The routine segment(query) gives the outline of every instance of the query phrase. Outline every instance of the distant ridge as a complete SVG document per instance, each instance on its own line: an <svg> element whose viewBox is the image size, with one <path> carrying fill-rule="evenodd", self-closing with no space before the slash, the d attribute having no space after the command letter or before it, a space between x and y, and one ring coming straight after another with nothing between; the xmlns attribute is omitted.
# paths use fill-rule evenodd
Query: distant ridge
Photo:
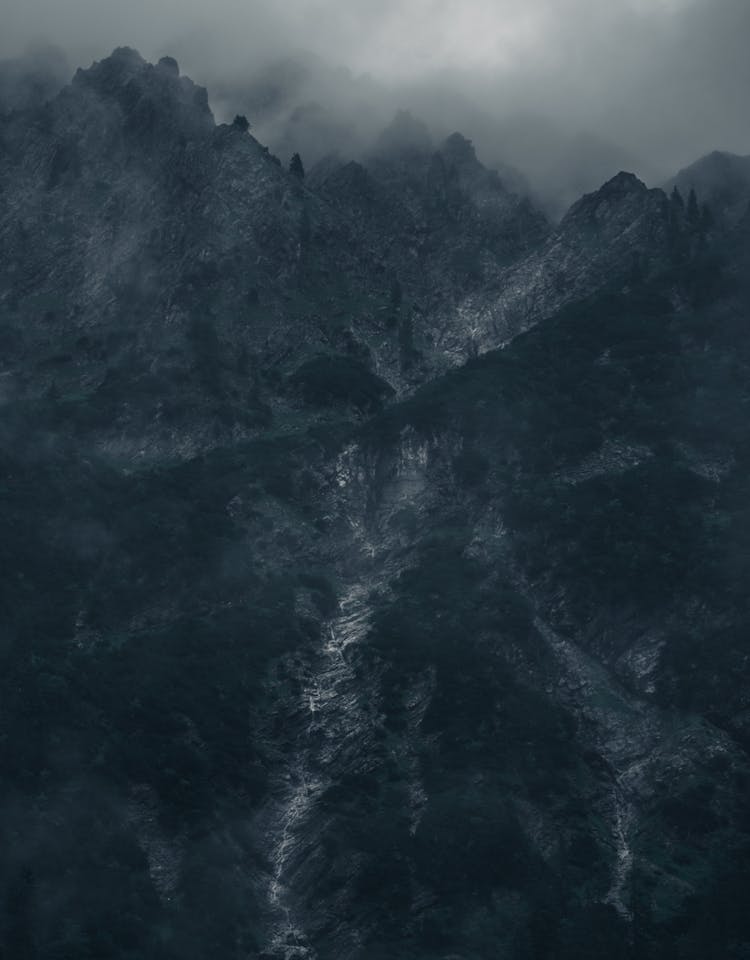
<svg viewBox="0 0 750 960"><path fill-rule="evenodd" d="M746 214L750 200L750 155L744 156L722 151L713 151L682 170L665 184L665 190L670 191L676 186L686 197L691 189L695 190L698 200L709 205L714 215L730 225L737 223Z"/></svg>

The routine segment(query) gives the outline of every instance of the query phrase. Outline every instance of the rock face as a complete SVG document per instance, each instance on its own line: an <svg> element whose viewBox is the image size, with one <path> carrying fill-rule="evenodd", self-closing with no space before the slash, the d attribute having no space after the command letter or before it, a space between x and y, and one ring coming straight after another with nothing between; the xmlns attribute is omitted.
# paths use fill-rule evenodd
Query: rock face
<svg viewBox="0 0 750 960"><path fill-rule="evenodd" d="M670 257L669 206L661 190L649 190L634 175L621 172L595 193L585 196L574 205L544 243L497 275L491 287L468 297L458 310L459 323L453 333L454 339L465 336L467 320L471 325L475 349L483 352L505 342L566 304L606 288L626 288L634 278L641 280L664 271Z"/></svg>
<svg viewBox="0 0 750 960"><path fill-rule="evenodd" d="M623 172L576 203L556 228L486 168L460 133L434 145L414 117L400 115L363 162L329 159L295 178L241 124L215 125L206 97L167 56L154 67L127 48L83 71L49 103L0 116L0 556L3 886L2 945L8 957L311 958L673 958L743 957L750 944L745 904L750 846L748 680L748 330L750 235L746 219L701 215Z"/></svg>
<svg viewBox="0 0 750 960"><path fill-rule="evenodd" d="M264 413L269 398L265 380L289 373L318 352L349 352L363 357L397 387L422 357L418 317L437 303L453 302L455 291L481 287L485 267L516 258L544 234L544 220L479 165L472 153L451 159L450 150L403 155L382 150L368 170L343 164L304 184L284 172L268 151L236 125L215 127L204 91L182 76L170 57L151 67L133 50L121 49L105 60L77 73L71 86L38 111L12 114L4 123L1 157L3 310L14 333L15 358L48 363L46 376L34 376L31 389L67 389L68 383L108 392L121 438L132 427L143 448L192 448L192 438L213 429L218 394L226 408L222 420L235 432L246 433ZM155 407L141 408L114 383L127 368L132 378L157 377L164 387L158 402L176 413L155 419ZM196 399L195 380L214 383L211 409ZM180 423L181 412L193 408L189 426ZM427 370L434 366L431 348L424 360Z"/></svg>

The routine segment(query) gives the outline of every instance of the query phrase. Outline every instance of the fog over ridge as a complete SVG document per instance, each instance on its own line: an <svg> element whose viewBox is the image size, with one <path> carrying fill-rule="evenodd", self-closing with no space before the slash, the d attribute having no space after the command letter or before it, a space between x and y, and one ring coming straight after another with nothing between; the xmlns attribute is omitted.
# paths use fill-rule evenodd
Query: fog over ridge
<svg viewBox="0 0 750 960"><path fill-rule="evenodd" d="M184 72L207 87L219 118L244 107L260 138L267 137L272 147L294 146L286 121L312 108L323 114L317 142L302 138L313 162L325 149L328 132L350 127L352 146L374 136L396 109L405 108L424 118L437 135L459 128L474 140L485 162L520 167L538 193L557 209L623 166L655 184L713 149L750 153L750 127L746 122L746 103L750 82L750 5L744 0L531 0L412 0L404 4L391 0L289 0L282 7L266 1L216 0L211 6L197 0L136 0L126 5L107 0L0 0L0 58L20 57L31 45L60 47L73 67L104 57L116 46L131 45L152 61L166 53L177 56ZM286 99L276 112L258 110L257 90L269 77ZM304 73L297 83L283 72L301 61Z"/></svg>

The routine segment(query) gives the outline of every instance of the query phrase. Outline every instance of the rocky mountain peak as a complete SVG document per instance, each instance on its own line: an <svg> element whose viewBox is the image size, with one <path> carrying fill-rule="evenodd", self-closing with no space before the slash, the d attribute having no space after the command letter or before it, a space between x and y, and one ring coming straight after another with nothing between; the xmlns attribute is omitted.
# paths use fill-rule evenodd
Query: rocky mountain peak
<svg viewBox="0 0 750 960"><path fill-rule="evenodd" d="M589 212L598 208L603 204L609 205L618 204L624 201L640 200L647 195L649 191L645 184L632 173L621 171L605 183L597 190L584 196L571 208L569 215L578 212Z"/></svg>
<svg viewBox="0 0 750 960"><path fill-rule="evenodd" d="M447 162L459 167L470 165L477 165L478 161L473 143L459 132L454 132L445 140L441 146L440 151Z"/></svg>
<svg viewBox="0 0 750 960"><path fill-rule="evenodd" d="M561 222L561 228L564 229L572 224L579 226L584 223L590 224L597 223L602 224L614 219L618 221L631 221L642 213L645 207L653 206L654 211L660 210L665 195L659 190L651 190L632 173L621 171L605 183L596 191L585 195L572 206Z"/></svg>
<svg viewBox="0 0 750 960"><path fill-rule="evenodd" d="M83 84L92 87L105 94L114 94L130 81L143 75L149 66L137 51L129 47L117 47L110 56L100 61L96 61L88 68L79 68L74 77L73 84Z"/></svg>
<svg viewBox="0 0 750 960"><path fill-rule="evenodd" d="M128 47L115 48L110 56L86 69L79 69L73 79L73 88L89 90L101 98L117 103L125 115L127 127L133 132L153 132L155 128L180 128L181 132L194 135L208 130L214 126L214 118L209 106L206 88L195 85L190 78L180 75L178 63L172 56L165 56L155 65L146 62L136 50Z"/></svg>
<svg viewBox="0 0 750 960"><path fill-rule="evenodd" d="M174 77L179 77L180 73L179 66L177 60L170 56L164 56L158 61L157 68L165 72Z"/></svg>
<svg viewBox="0 0 750 960"><path fill-rule="evenodd" d="M632 194L642 194L646 193L648 189L644 183L634 174L624 171L620 171L600 188L598 194L602 196L626 196Z"/></svg>

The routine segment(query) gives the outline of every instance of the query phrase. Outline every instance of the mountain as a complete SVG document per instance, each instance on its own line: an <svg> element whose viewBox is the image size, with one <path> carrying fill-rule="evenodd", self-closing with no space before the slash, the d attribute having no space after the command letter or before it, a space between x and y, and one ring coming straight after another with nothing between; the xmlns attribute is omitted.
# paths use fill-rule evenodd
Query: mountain
<svg viewBox="0 0 750 960"><path fill-rule="evenodd" d="M238 124L214 124L205 91L179 75L176 62L166 58L153 67L132 50L122 49L77 77L56 99L34 111L10 114L4 122L0 176L3 182L2 275L13 381L18 389L95 397L103 416L100 443L128 457L193 446L197 434L250 435L278 397L277 381L321 353L343 354L398 383L405 356L417 355L409 330L411 312L426 308L434 297L433 284L464 290L481 282L482 258L515 257L515 233L544 231L544 218L505 190L499 181L470 159L465 163L447 163L440 151L393 164L382 154L372 175L376 190L390 191L390 210L380 222L340 207L335 182L318 194L280 168L279 162ZM328 173L346 179L359 168L342 164ZM15 374L28 363L37 371L28 377ZM480 237L473 226L479 218L486 224ZM128 379L143 387L130 392ZM409 190L411 206L401 205Z"/></svg>
<svg viewBox="0 0 750 960"><path fill-rule="evenodd" d="M636 169L651 182L658 164L586 129L572 130L556 118L529 110L514 111L502 105L502 95L485 102L461 75L432 76L428 82L415 81L386 86L369 75L358 75L345 68L333 66L307 51L256 66L249 63L243 72L218 77L209 85L218 114L230 117L237 111L253 117L257 136L286 161L296 151L309 159L311 166L333 153L349 161L361 161L395 111L407 108L424 120L435 139L442 140L456 127L476 143L482 156L515 191L532 194L544 213L557 221L580 195L593 189L619 169Z"/></svg>
<svg viewBox="0 0 750 960"><path fill-rule="evenodd" d="M687 960L744 956L750 941L745 905L750 858L748 652L748 440L750 218L703 211L622 171L575 203L556 226L485 164L460 132L436 142L416 117L401 112L357 162L331 156L290 172L250 133L245 118L216 125L207 96L167 57L154 66L124 47L83 71L50 101L0 115L0 535L2 840L0 941L7 956L45 958L449 958Z"/></svg>

